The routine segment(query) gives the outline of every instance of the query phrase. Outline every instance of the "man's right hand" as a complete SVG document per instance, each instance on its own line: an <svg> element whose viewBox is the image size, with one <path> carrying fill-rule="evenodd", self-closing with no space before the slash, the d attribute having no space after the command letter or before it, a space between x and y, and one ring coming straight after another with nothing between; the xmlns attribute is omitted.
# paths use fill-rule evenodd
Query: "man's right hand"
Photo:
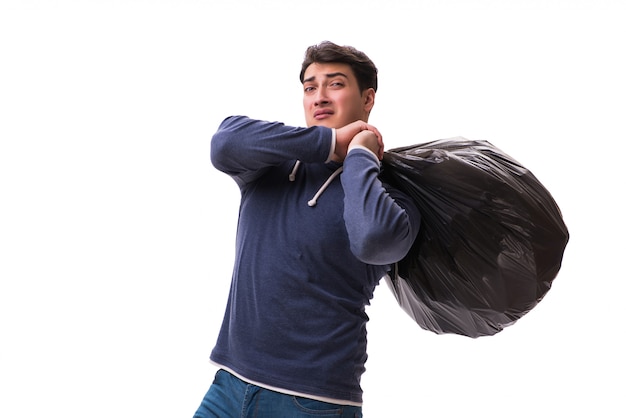
<svg viewBox="0 0 626 418"><path fill-rule="evenodd" d="M378 138L374 132L367 130L358 133L354 138L348 147L348 151L354 147L359 146L364 147L368 149L377 156L380 161L383 157L384 150Z"/></svg>
<svg viewBox="0 0 626 418"><path fill-rule="evenodd" d="M382 136L376 127L360 120L349 124L341 128L336 128L336 136L335 151L332 159L336 161L341 162L345 159L349 145L358 133L366 130L374 133L378 140L379 149L383 151L384 147ZM382 158L381 154L378 158Z"/></svg>

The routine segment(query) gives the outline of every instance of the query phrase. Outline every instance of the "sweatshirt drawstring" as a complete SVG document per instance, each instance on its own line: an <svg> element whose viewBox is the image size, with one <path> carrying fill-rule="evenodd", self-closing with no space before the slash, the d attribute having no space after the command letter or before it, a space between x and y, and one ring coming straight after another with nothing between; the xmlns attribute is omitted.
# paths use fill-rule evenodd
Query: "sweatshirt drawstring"
<svg viewBox="0 0 626 418"><path fill-rule="evenodd" d="M289 181L293 182L295 179L296 173L301 163L301 161L299 160L297 160L290 174L289 175Z"/></svg>
<svg viewBox="0 0 626 418"><path fill-rule="evenodd" d="M330 184L343 170L343 166L338 167L322 185L312 199L308 201L308 206L311 207L316 206L317 200ZM289 176L289 181L295 181L295 177L298 169L302 161L297 160Z"/></svg>
<svg viewBox="0 0 626 418"><path fill-rule="evenodd" d="M343 171L343 166L341 166L334 171L319 189L312 199L308 201L308 206L312 207L316 205L317 201L317 200L321 195L334 179L336 177Z"/></svg>

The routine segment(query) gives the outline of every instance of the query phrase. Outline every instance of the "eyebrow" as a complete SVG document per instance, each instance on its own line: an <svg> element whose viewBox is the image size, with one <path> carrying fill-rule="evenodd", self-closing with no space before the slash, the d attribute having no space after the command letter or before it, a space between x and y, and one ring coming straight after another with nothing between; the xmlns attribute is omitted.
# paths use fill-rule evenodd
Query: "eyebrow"
<svg viewBox="0 0 626 418"><path fill-rule="evenodd" d="M341 72L333 72L335 73L331 73L325 74L326 78L332 78L338 76L343 76L344 78L348 78L347 75ZM314 81L316 77L314 76L312 76L308 78L303 80L303 83L308 82Z"/></svg>

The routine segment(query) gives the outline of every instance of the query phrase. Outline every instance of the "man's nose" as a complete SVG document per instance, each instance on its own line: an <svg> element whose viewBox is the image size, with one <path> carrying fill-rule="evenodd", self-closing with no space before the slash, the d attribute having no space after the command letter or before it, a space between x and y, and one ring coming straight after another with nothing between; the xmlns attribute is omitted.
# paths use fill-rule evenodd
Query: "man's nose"
<svg viewBox="0 0 626 418"><path fill-rule="evenodd" d="M315 105L323 105L329 103L329 99L325 88L322 87L317 89L316 94L315 101Z"/></svg>

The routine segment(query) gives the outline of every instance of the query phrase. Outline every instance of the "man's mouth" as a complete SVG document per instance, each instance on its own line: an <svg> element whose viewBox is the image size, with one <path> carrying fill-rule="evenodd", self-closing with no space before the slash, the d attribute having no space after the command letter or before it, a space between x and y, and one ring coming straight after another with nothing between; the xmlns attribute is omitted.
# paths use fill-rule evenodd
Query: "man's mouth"
<svg viewBox="0 0 626 418"><path fill-rule="evenodd" d="M325 119L333 115L333 112L329 110L319 110L314 113L314 117L316 120L320 120Z"/></svg>

